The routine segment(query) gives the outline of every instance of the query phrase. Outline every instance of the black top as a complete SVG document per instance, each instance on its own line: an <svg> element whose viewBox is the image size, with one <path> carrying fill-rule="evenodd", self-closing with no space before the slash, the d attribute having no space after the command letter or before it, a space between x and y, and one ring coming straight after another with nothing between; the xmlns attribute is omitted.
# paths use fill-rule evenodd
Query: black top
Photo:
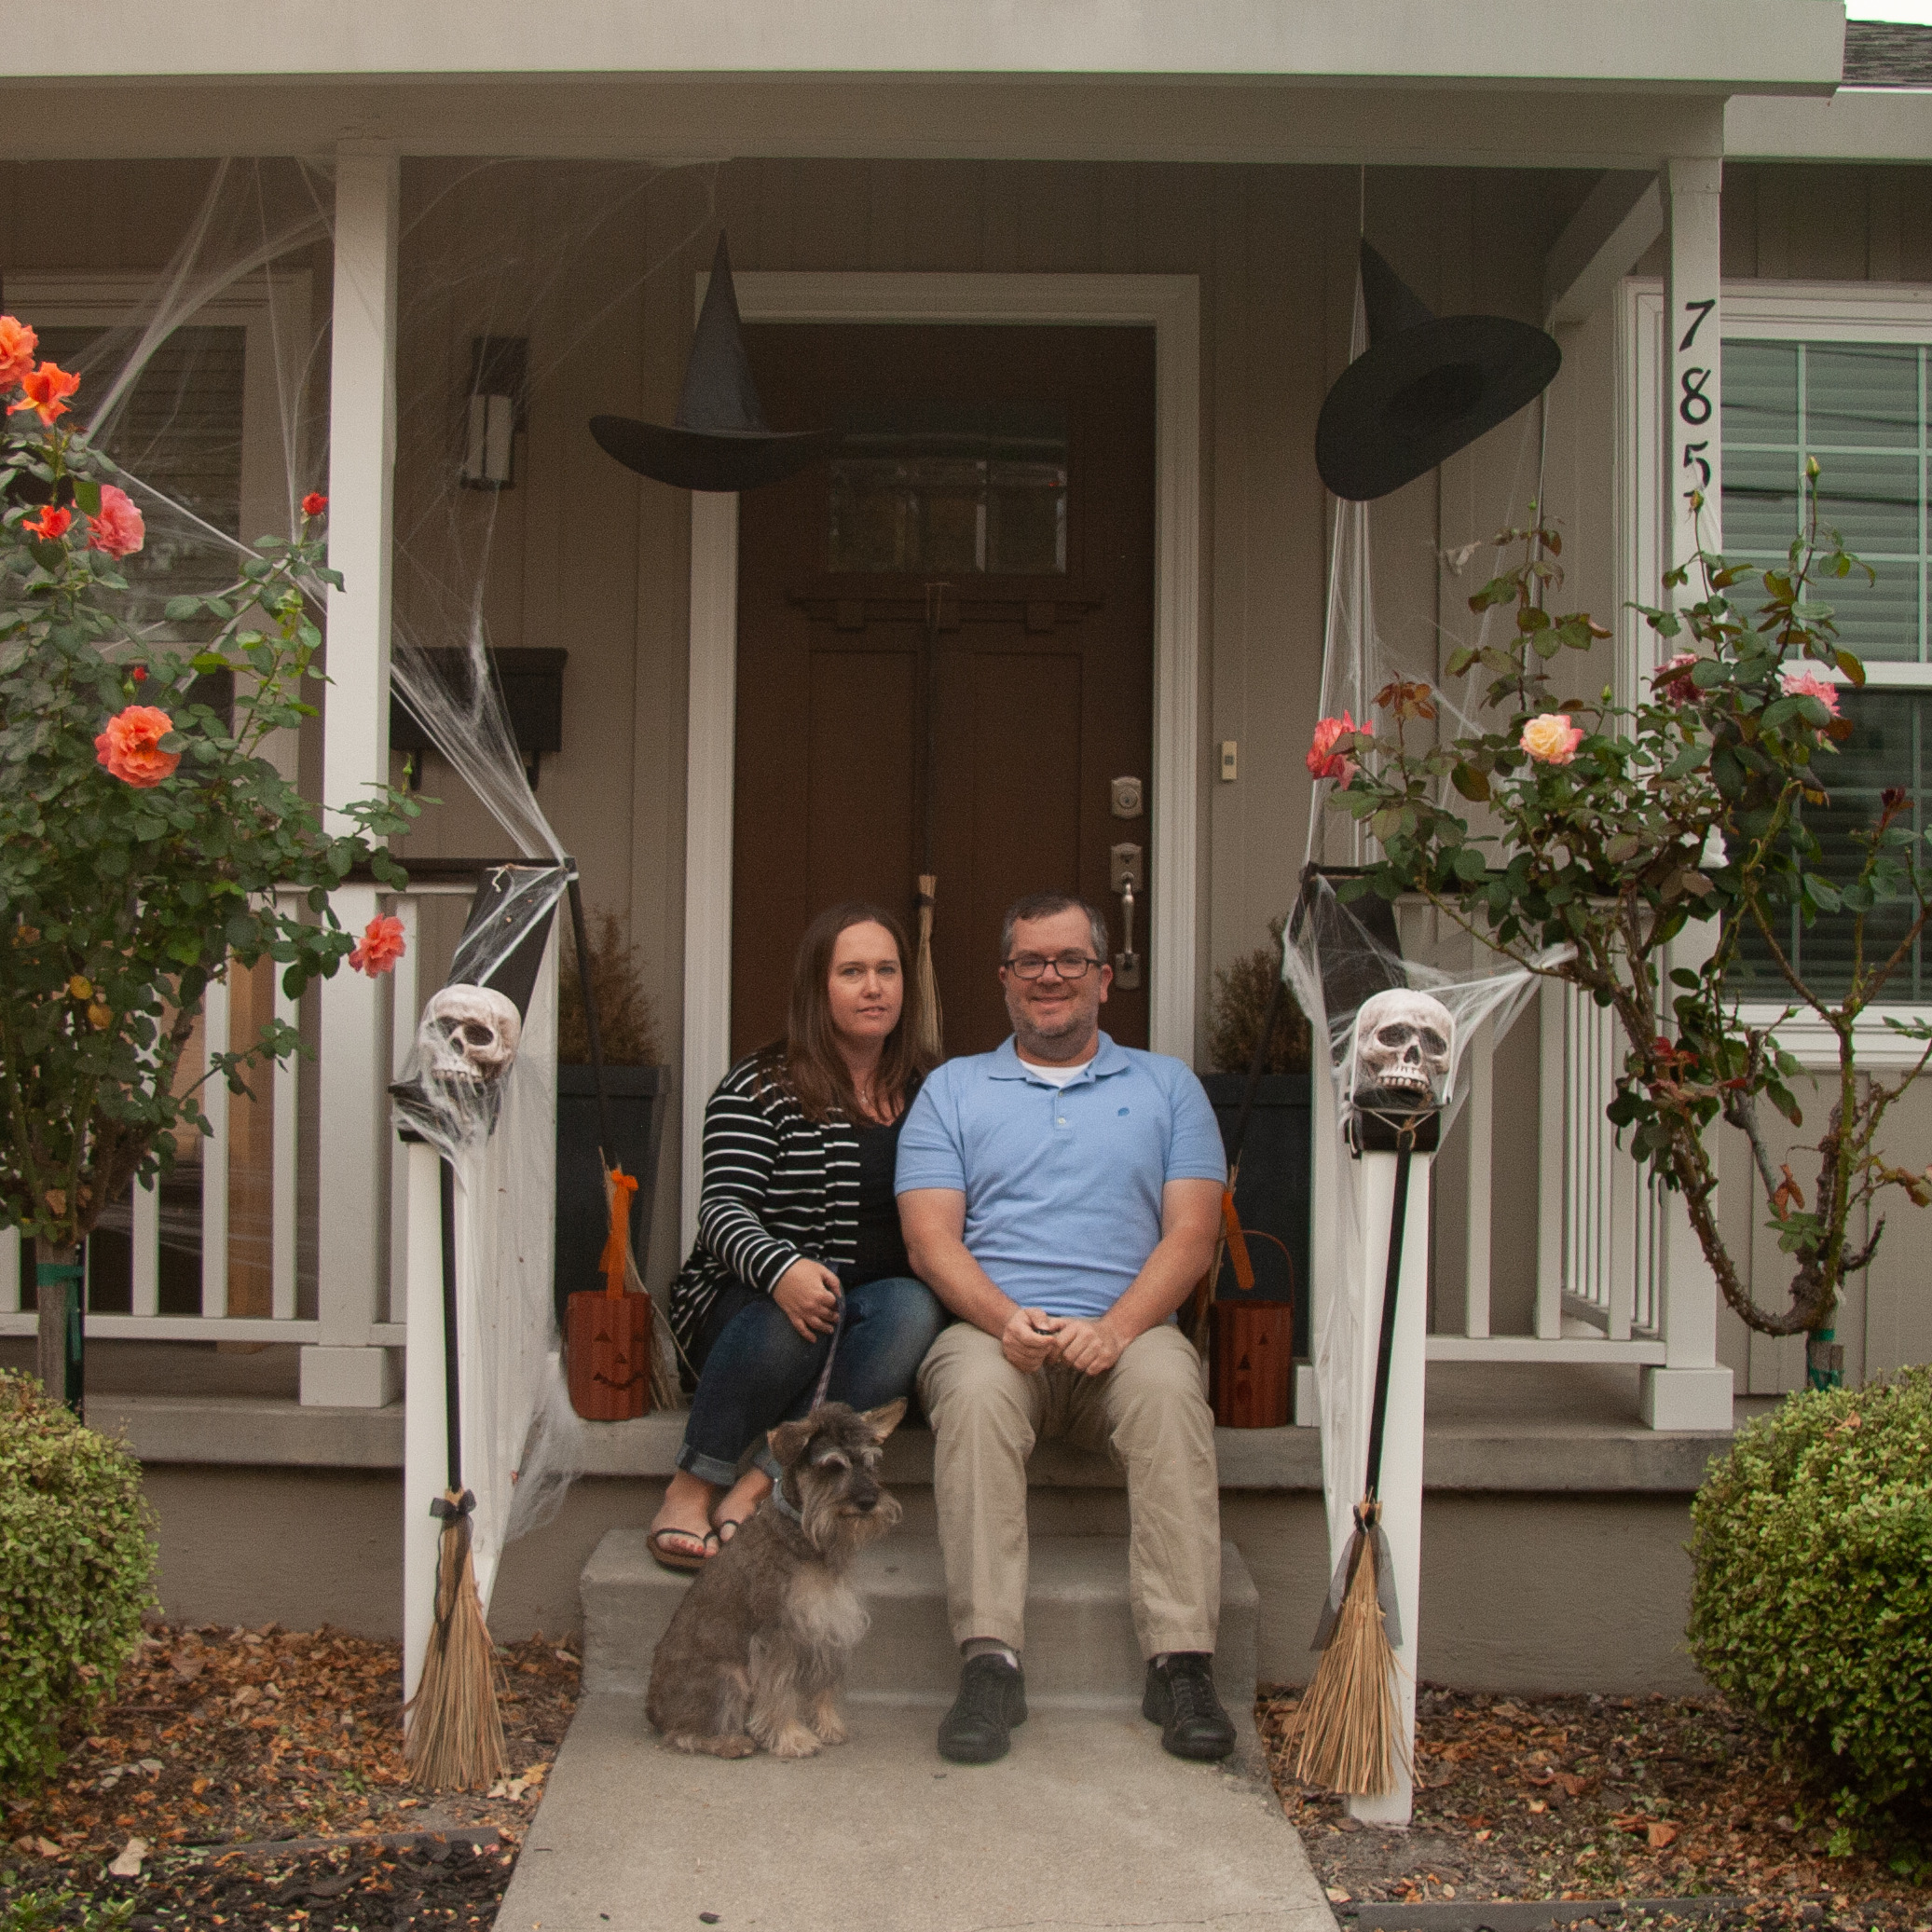
<svg viewBox="0 0 1932 1932"><path fill-rule="evenodd" d="M909 1276L911 1272L896 1204L895 1179L897 1143L904 1112L890 1124L860 1125L857 1129L859 1195L855 1256L846 1285L855 1286L894 1276Z"/></svg>

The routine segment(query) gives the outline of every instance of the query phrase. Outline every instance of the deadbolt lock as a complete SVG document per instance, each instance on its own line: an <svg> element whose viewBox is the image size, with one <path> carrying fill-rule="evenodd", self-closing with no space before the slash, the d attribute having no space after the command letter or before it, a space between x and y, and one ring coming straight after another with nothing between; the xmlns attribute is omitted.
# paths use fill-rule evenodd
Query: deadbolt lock
<svg viewBox="0 0 1932 1932"><path fill-rule="evenodd" d="M1119 776L1111 781L1111 814L1118 818L1129 819L1140 816L1144 812L1143 780L1133 776Z"/></svg>

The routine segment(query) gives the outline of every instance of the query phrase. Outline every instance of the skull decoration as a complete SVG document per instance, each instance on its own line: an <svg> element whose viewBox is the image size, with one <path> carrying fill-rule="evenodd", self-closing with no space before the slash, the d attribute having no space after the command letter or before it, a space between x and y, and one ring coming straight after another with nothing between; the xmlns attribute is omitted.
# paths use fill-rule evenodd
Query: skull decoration
<svg viewBox="0 0 1932 1932"><path fill-rule="evenodd" d="M1390 989L1369 997L1359 1009L1354 1035L1354 1062L1351 1100L1356 1104L1412 1111L1442 1106L1446 1098L1455 1021L1447 1008L1432 996L1407 989Z"/></svg>
<svg viewBox="0 0 1932 1932"><path fill-rule="evenodd" d="M521 1020L514 1002L491 988L455 983L439 990L427 1004L418 1033L418 1057L424 1072L446 1083L466 1081L490 1086L500 1079L513 1063L520 1042Z"/></svg>

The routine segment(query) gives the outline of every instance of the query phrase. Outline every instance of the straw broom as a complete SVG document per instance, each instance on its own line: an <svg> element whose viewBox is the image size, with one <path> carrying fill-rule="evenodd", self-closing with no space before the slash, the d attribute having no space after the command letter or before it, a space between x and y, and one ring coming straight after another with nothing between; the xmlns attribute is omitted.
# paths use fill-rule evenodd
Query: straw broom
<svg viewBox="0 0 1932 1932"><path fill-rule="evenodd" d="M1409 1767L1397 1692L1396 1602L1378 1493L1404 1223L1416 1122L1400 1132L1363 1500L1354 1508L1354 1528L1314 1642L1322 1657L1289 1734L1300 1741L1295 1774L1303 1781L1351 1795L1382 1796L1394 1789L1397 1769Z"/></svg>
<svg viewBox="0 0 1932 1932"><path fill-rule="evenodd" d="M924 1051L937 1058L942 1055L942 1017L932 949L938 875L928 872L917 875L918 903L915 976L918 992L918 1044Z"/></svg>
<svg viewBox="0 0 1932 1932"><path fill-rule="evenodd" d="M414 1784L429 1788L486 1788L505 1769L505 1747L497 1697L494 1647L486 1628L475 1576L470 1520L475 1497L462 1486L458 1363L453 1169L446 1159L441 1162L441 1222L445 1410L448 1487L430 1506L441 1522L435 1611L418 1690L406 1707L404 1753Z"/></svg>

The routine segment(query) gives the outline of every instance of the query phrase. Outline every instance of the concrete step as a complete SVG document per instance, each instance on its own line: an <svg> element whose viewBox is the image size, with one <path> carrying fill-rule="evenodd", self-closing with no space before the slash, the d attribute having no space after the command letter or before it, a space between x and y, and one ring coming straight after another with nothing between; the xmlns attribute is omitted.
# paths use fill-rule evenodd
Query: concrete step
<svg viewBox="0 0 1932 1932"><path fill-rule="evenodd" d="M1046 1706L1103 1708L1140 1705L1144 1673L1129 1607L1127 1541L1112 1536L1035 1536L1031 1543L1025 1664L1029 1701ZM855 1563L854 1577L871 1614L870 1630L853 1659L848 1692L853 1699L902 1704L949 1705L956 1690L960 1662L947 1625L943 1568L936 1537L901 1533L864 1550ZM646 1690L654 1649L690 1583L652 1561L643 1529L609 1530L582 1572L584 1690L589 1693L639 1695ZM1216 1661L1216 1682L1229 1709L1244 1717L1254 1697L1259 1597L1254 1583L1233 1542L1222 1543L1222 1609Z"/></svg>

